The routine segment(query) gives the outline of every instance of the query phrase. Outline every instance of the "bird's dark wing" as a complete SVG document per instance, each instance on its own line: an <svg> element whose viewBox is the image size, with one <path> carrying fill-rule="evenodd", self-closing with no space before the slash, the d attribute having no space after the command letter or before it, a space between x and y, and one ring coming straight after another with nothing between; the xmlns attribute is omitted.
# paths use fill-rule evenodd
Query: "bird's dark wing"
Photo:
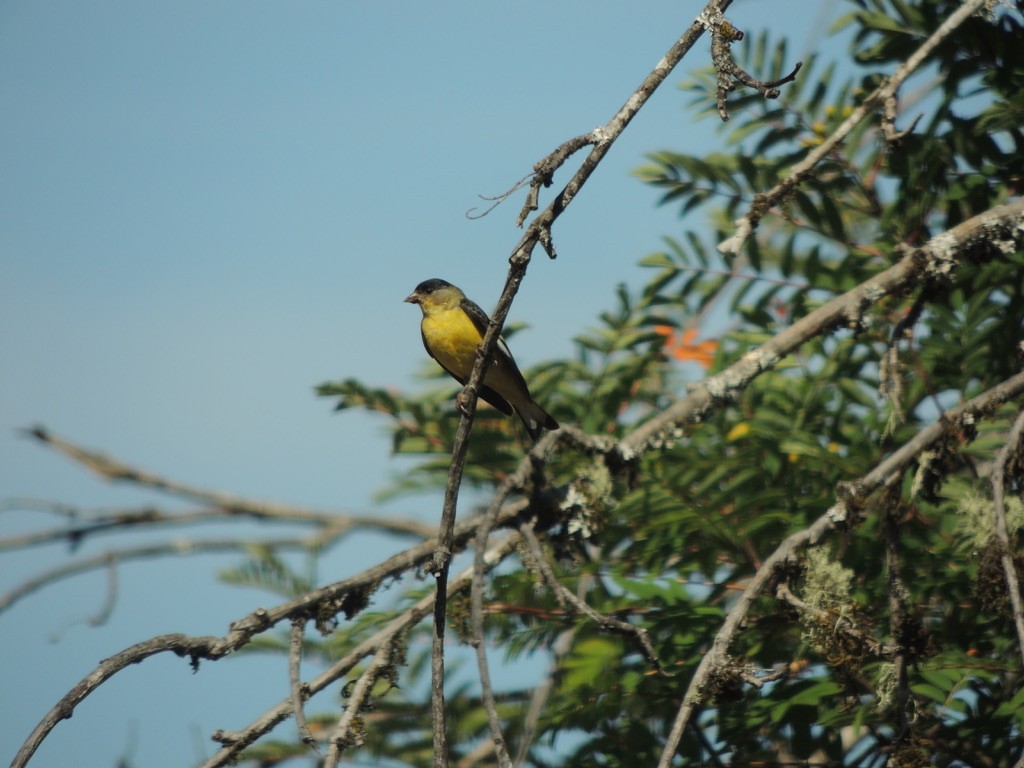
<svg viewBox="0 0 1024 768"><path fill-rule="evenodd" d="M492 365L499 361L503 362L503 366L518 381L524 392L528 392L528 387L503 337L499 336L494 351L494 357ZM485 336L490 323L489 317L479 306L465 296L459 304L480 332L481 337Z"/></svg>
<svg viewBox="0 0 1024 768"><path fill-rule="evenodd" d="M461 308L472 321L482 337L486 334L490 321L489 317L479 305L464 296L460 303Z"/></svg>
<svg viewBox="0 0 1024 768"><path fill-rule="evenodd" d="M481 385L479 389L479 397L501 412L506 415L512 415L514 410L510 404L500 395L488 386ZM445 366L433 353L429 345L425 336L421 331L421 337L424 347L430 356L451 376L457 381L464 386L468 381Z"/></svg>

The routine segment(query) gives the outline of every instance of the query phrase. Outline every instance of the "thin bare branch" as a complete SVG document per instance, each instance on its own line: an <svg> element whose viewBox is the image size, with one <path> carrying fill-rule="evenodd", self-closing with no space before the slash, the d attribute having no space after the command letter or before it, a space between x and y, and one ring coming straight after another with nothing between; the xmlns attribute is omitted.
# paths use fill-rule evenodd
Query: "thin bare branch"
<svg viewBox="0 0 1024 768"><path fill-rule="evenodd" d="M289 683L293 713L301 740L312 750L320 755L320 748L310 730L305 716L304 703L307 694L301 680L301 664L306 621L301 618L292 619L289 647Z"/></svg>
<svg viewBox="0 0 1024 768"><path fill-rule="evenodd" d="M514 185L504 192L494 196L488 196L480 195L481 199L485 200L491 203L484 211L477 213L475 208L469 209L465 214L467 218L472 219L482 218L488 214L503 202L529 183L535 174L531 173L518 180Z"/></svg>
<svg viewBox="0 0 1024 768"><path fill-rule="evenodd" d="M185 556L242 551L258 548L291 549L308 549L320 539L276 539L268 541L233 539L220 540L198 540L180 539L154 545L112 550L84 559L57 566L21 583L0 597L0 614L18 601L44 587L64 579L101 568L109 568L125 562L170 556Z"/></svg>
<svg viewBox="0 0 1024 768"><path fill-rule="evenodd" d="M533 558L533 562L539 571L552 594L560 601L568 605L576 612L585 616L593 621L604 630L632 638L637 644L648 661L660 675L667 675L645 629L601 613L596 610L559 581L533 529L532 521L526 521L518 527Z"/></svg>
<svg viewBox="0 0 1024 768"><path fill-rule="evenodd" d="M87 449L59 436L42 426L35 426L23 432L80 463L87 469L110 481L126 482L162 491L172 495L209 505L223 511L223 515L292 523L306 523L330 527L367 528L425 537L433 535L433 527L412 520L390 519L372 515L351 515L338 511L322 510L236 496L173 480L96 451ZM122 525L137 525L173 522L172 515L161 516L156 510L145 508L136 516L120 521ZM101 530L108 527L105 520L94 520L83 524L86 528L74 533L79 537L92 532L87 526L91 524Z"/></svg>
<svg viewBox="0 0 1024 768"><path fill-rule="evenodd" d="M517 220L517 226L521 227L532 212L538 210L540 190L543 187L550 187L553 182L553 175L566 161L570 157L585 146L597 144L598 138L598 130L590 133L575 137L566 141L547 156L534 165L530 189L526 200Z"/></svg>
<svg viewBox="0 0 1024 768"><path fill-rule="evenodd" d="M549 672L539 685L535 686L523 724L520 738L520 742L514 762L515 768L520 768L526 760L541 716L548 700L555 689L556 677L560 672L562 659L572 650L576 627L570 627L559 634L552 645Z"/></svg>
<svg viewBox="0 0 1024 768"><path fill-rule="evenodd" d="M993 467L991 481L995 522L995 534L1000 544L1000 557L1005 575L1015 628L1018 636L1018 647L1024 662L1024 609L1017 570L1012 554L1005 513L1005 485L1009 467L1014 464L1019 468L1024 462L1021 453L1021 441L1024 434L1024 410L1018 416L1008 434L1004 445L1000 450Z"/></svg>

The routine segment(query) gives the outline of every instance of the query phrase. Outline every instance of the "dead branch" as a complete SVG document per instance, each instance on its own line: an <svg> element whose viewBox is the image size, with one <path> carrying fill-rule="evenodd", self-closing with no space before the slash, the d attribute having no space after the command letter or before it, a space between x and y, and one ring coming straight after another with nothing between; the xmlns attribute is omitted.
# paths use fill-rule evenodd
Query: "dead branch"
<svg viewBox="0 0 1024 768"><path fill-rule="evenodd" d="M731 44L744 39L744 33L734 26L720 13L702 14L699 20L711 33L712 61L717 74L717 104L720 117L723 122L728 121L727 96L734 88L737 81L760 92L767 99L776 99L780 96L779 86L793 81L802 66L802 62L797 62L794 68L788 75L773 81L762 81L754 77L739 66L732 57Z"/></svg>
<svg viewBox="0 0 1024 768"><path fill-rule="evenodd" d="M305 715L304 704L305 698L308 694L301 681L301 663L306 620L297 617L292 622L289 645L289 683L293 713L301 740L312 750L320 754L319 745L310 730Z"/></svg>
<svg viewBox="0 0 1024 768"><path fill-rule="evenodd" d="M328 511L236 496L173 480L134 466L103 453L85 448L55 434L43 426L37 426L24 430L25 434L69 457L106 480L129 483L162 491L174 496L208 505L220 512L206 511L210 518L238 516L264 521L313 524L325 527L370 528L388 532L427 537L434 533L431 527L412 520L390 519L367 515L351 515L338 511ZM174 516L164 515L147 508L119 520L121 526L174 523ZM113 520L101 518L50 535L54 537L73 536L79 538L94 532L90 526L103 530L115 524Z"/></svg>
<svg viewBox="0 0 1024 768"><path fill-rule="evenodd" d="M19 584L0 597L0 614L16 602L46 586L67 578L101 568L116 568L120 563L169 556L185 556L272 548L285 550L292 549L308 550L319 543L319 538L275 539L271 541L232 539L221 540L201 540L179 539L170 542L140 547L111 550L88 558L57 566Z"/></svg>

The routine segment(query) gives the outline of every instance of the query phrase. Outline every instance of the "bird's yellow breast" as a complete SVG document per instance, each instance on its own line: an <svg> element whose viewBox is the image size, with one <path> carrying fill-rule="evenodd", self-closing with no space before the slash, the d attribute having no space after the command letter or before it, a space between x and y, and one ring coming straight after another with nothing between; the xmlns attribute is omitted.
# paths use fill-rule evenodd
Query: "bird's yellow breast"
<svg viewBox="0 0 1024 768"><path fill-rule="evenodd" d="M482 340L481 335L472 321L460 307L434 312L424 316L421 326L424 339L432 354L442 366L463 379L468 379L472 371L477 350Z"/></svg>

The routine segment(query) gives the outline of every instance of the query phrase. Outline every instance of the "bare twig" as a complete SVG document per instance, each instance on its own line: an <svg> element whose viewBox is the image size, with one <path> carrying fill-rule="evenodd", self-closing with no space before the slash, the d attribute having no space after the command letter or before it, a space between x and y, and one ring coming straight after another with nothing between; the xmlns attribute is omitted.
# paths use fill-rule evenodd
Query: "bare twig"
<svg viewBox="0 0 1024 768"><path fill-rule="evenodd" d="M775 588L775 595L778 600L788 605L811 622L816 621L829 624L833 629L835 633L845 635L876 657L883 658L891 656L894 651L892 647L885 646L875 638L858 628L852 619L834 614L811 605L792 592L788 582L782 582Z"/></svg>
<svg viewBox="0 0 1024 768"><path fill-rule="evenodd" d="M301 740L319 755L320 748L310 730L305 716L304 703L307 694L301 680L301 662L303 650L304 633L306 621L301 618L294 618L292 622L289 647L289 680L293 713Z"/></svg>
<svg viewBox="0 0 1024 768"><path fill-rule="evenodd" d="M168 512L151 506L92 513L77 511L74 524L0 539L0 551L20 549L49 544L67 542L72 548L76 547L86 538L108 533L123 533L130 530L145 530L170 527L189 527L202 522L241 520L247 517L217 507L181 512ZM282 519L259 516L260 522L272 522L308 524L321 528L321 533L306 538L308 542L335 540L358 528L376 529L399 535L412 535L425 538L433 534L432 527L411 520L376 518L369 516L355 516L323 512L318 518L311 516L304 520Z"/></svg>
<svg viewBox="0 0 1024 768"><path fill-rule="evenodd" d="M378 645L370 663L362 673L349 693L349 701L329 740L328 750L323 763L323 768L336 768L343 751L350 746L360 746L362 737L352 732L359 713L366 704L377 680L389 673L394 664L393 655L396 648L396 638L392 636L385 639Z"/></svg>
<svg viewBox="0 0 1024 768"><path fill-rule="evenodd" d="M520 189L525 186L534 178L534 174L531 173L518 180L514 185L504 192L494 196L488 196L480 195L481 199L485 200L491 203L484 211L477 213L475 208L469 209L466 213L466 217L470 219L475 219L484 217Z"/></svg>
<svg viewBox="0 0 1024 768"><path fill-rule="evenodd" d="M1018 416L1010 430L1004 445L999 451L992 470L991 481L995 522L995 534L999 542L1001 561L1005 575L1015 628L1018 636L1019 653L1024 661L1024 604L1022 600L1017 570L1014 561L1007 526L1005 511L1005 487L1007 471L1011 464L1021 465L1022 459L1020 454L1021 440L1024 435L1024 410Z"/></svg>
<svg viewBox="0 0 1024 768"><path fill-rule="evenodd" d="M857 507L883 486L896 480L917 458L922 452L945 437L949 431L959 429L962 423L973 425L980 418L991 413L1002 404L1024 394L1024 374L1018 374L971 400L941 415L937 421L925 428L858 481L840 484L836 490L837 502L810 526L787 537L763 563L747 584L746 588L730 609L713 642L712 648L702 658L689 683L658 764L658 768L669 768L684 732L692 717L707 695L707 684L712 675L727 662L727 652L738 629L755 601L779 570L801 550L819 542L829 533L841 527L854 524L852 518Z"/></svg>
<svg viewBox="0 0 1024 768"><path fill-rule="evenodd" d="M209 510L195 514L216 518L236 516L260 520L293 523L306 523L335 528L371 528L389 532L427 537L433 534L432 528L416 521L384 518L372 515L351 515L338 511L327 511L236 496L173 480L137 467L105 454L82 447L53 433L43 426L35 426L23 432L80 463L87 469L110 481L127 482L154 489L214 507L223 513L219 514ZM119 526L175 523L175 516L144 507L126 515L119 512L115 520L104 517L82 522L79 526L73 526L54 536L79 538L114 525Z"/></svg>
<svg viewBox="0 0 1024 768"><path fill-rule="evenodd" d="M894 677L893 694L891 703L895 718L893 733L893 743L899 743L905 739L909 722L907 708L910 692L907 672L910 646L909 615L907 606L908 594L902 579L899 546L899 518L900 510L898 489L892 487L882 511L882 522L885 545L885 558L888 577L888 600L890 615L890 633L895 644L895 653L892 660Z"/></svg>
<svg viewBox="0 0 1024 768"><path fill-rule="evenodd" d="M218 540L195 540L181 539L153 545L107 551L91 557L55 567L21 583L0 597L0 614L21 599L42 588L63 579L100 568L110 568L124 562L168 556L183 556L240 551L255 549L309 549L320 543L320 537L315 538L279 539L268 541L232 539Z"/></svg>
<svg viewBox="0 0 1024 768"><path fill-rule="evenodd" d="M744 39L744 34L725 19L720 12L716 14L702 14L699 20L706 28L710 29L712 37L712 59L717 75L717 104L720 117L724 122L729 120L727 108L727 96L735 87L736 80L760 92L767 99L776 99L780 96L779 86L793 81L802 66L802 62L798 62L789 74L777 80L766 82L757 79L737 65L732 56L731 43Z"/></svg>
<svg viewBox="0 0 1024 768"><path fill-rule="evenodd" d="M627 636L635 641L648 661L660 675L670 676L664 669L645 629L615 618L600 613L570 590L559 581L533 529L532 521L526 521L518 527L538 569L549 589L559 601L569 605L576 612L584 615L593 621L604 630Z"/></svg>
<svg viewBox="0 0 1024 768"><path fill-rule="evenodd" d="M937 46L971 16L986 4L987 0L966 0L903 64L859 105L823 142L810 151L806 157L791 168L788 175L768 192L757 195L748 213L735 222L736 233L718 245L718 251L727 256L738 256L743 245L762 219L772 207L784 200L796 186L811 175L816 165L830 154L851 132L855 126L896 94L903 83L927 58Z"/></svg>

